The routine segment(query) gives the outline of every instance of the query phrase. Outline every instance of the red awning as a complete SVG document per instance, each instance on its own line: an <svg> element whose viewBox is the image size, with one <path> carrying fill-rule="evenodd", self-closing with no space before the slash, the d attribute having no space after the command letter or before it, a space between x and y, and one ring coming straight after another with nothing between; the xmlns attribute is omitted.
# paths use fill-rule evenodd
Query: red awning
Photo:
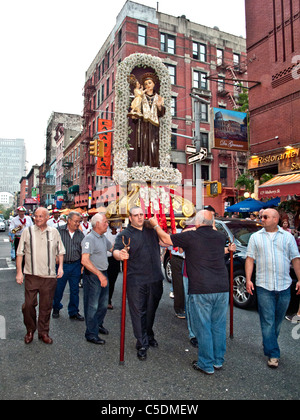
<svg viewBox="0 0 300 420"><path fill-rule="evenodd" d="M300 195L300 172L295 174L287 175L279 175L273 178L260 186L259 187L259 199L267 198L268 199L275 197L279 197L291 195L291 196L296 195Z"/></svg>

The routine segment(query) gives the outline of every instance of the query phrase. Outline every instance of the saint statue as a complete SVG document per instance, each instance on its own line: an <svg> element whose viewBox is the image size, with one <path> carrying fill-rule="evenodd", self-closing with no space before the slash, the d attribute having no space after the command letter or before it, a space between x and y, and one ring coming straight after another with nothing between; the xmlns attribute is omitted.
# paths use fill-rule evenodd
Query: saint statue
<svg viewBox="0 0 300 420"><path fill-rule="evenodd" d="M134 75L130 75L130 82L134 87L135 98L131 104L131 111L128 115L132 122L131 126L133 131L130 143L131 150L129 153L129 159L128 166L142 165L146 165L159 168L159 129L160 123L159 119L165 115L164 99L156 92L155 88L159 81L155 73L146 73L141 76L142 87Z"/></svg>

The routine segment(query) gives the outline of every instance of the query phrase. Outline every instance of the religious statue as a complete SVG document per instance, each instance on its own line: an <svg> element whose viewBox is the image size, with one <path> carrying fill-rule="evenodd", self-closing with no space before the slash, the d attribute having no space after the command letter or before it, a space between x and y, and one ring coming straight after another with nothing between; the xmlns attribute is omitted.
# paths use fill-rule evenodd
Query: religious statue
<svg viewBox="0 0 300 420"><path fill-rule="evenodd" d="M131 105L132 110L128 115L132 120L133 137L130 144L132 151L131 156L132 166L141 164L147 166L159 168L159 133L160 125L159 118L165 115L164 99L156 92L155 88L159 81L155 73L146 73L141 76L142 88L138 80L132 74L130 77L131 84L135 82L135 87L134 91L135 97Z"/></svg>

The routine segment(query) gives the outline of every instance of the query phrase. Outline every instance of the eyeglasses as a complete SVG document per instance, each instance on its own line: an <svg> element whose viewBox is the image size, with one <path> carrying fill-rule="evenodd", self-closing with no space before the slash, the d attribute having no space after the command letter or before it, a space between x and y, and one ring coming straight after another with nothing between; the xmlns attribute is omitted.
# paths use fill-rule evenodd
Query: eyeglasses
<svg viewBox="0 0 300 420"><path fill-rule="evenodd" d="M266 215L263 215L261 218L266 220L267 219L270 217Z"/></svg>

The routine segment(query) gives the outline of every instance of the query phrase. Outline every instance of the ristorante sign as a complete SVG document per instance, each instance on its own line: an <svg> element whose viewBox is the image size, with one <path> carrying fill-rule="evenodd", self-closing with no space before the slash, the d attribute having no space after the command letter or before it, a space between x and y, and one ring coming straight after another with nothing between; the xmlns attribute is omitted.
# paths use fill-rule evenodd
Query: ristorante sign
<svg viewBox="0 0 300 420"><path fill-rule="evenodd" d="M256 169L278 165L278 173L283 173L298 170L300 170L300 148L296 148L279 153L275 154L270 154L262 156L258 156L252 157L249 161L248 167L251 171L251 169Z"/></svg>

